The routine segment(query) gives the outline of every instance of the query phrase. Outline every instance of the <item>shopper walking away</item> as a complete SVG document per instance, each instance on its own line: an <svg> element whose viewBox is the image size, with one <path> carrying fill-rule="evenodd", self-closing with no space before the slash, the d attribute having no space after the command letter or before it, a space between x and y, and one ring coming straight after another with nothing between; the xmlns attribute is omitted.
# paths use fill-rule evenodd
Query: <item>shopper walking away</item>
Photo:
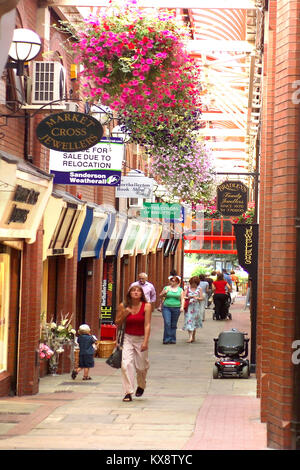
<svg viewBox="0 0 300 470"><path fill-rule="evenodd" d="M228 297L227 291L231 293L231 287L224 278L223 273L217 273L217 280L213 282L213 298L215 306L215 315L217 320L224 319L226 318L227 310L226 304Z"/></svg>
<svg viewBox="0 0 300 470"><path fill-rule="evenodd" d="M73 370L71 374L72 379L75 380L79 372L83 369L83 380L91 380L91 377L89 375L89 370L94 367L94 357L95 351L94 344L97 340L96 336L91 335L90 327L86 324L82 324L79 328L78 333L79 335L77 341L80 349L79 352L79 367Z"/></svg>
<svg viewBox="0 0 300 470"><path fill-rule="evenodd" d="M202 323L200 303L203 302L205 306L205 303L202 290L199 283L200 279L196 276L189 278L189 285L186 290L184 294L185 298L188 302L187 308L185 309L185 313L183 330L188 331L189 336L188 343L191 343L195 341L196 329L202 327Z"/></svg>
<svg viewBox="0 0 300 470"><path fill-rule="evenodd" d="M180 285L181 280L177 275L169 279L170 284L169 286L165 286L159 296L163 299L162 312L164 321L164 325L163 344L176 344L176 333L177 325L180 313L184 311L184 292Z"/></svg>
<svg viewBox="0 0 300 470"><path fill-rule="evenodd" d="M199 279L200 283L199 284L202 290L202 292L203 300L201 300L200 305L200 312L202 321L206 320L205 319L205 309L207 301L207 297L209 292L209 284L206 279L206 277L203 273L199 275Z"/></svg>
<svg viewBox="0 0 300 470"><path fill-rule="evenodd" d="M146 302L151 303L152 308L152 312L154 310L156 301L156 291L154 285L148 281L148 275L145 273L140 273L138 276L138 281L135 282L131 284L129 288L130 288L137 285L141 287L142 288L146 298Z"/></svg>
<svg viewBox="0 0 300 470"><path fill-rule="evenodd" d="M205 281L208 282L209 286L208 291L208 295L207 293L205 308L209 308L210 304L211 306L212 301L211 296L212 298L212 286L213 280L208 273L205 277Z"/></svg>
<svg viewBox="0 0 300 470"><path fill-rule="evenodd" d="M132 401L132 396L134 392L135 384L135 375L137 382L137 388L134 396L141 397L146 387L146 378L149 367L148 352L148 348L151 326L151 304L147 302L143 289L137 285L129 288L125 301L120 304L116 316L115 323L120 327L126 320L124 339L122 353L122 361L121 372L124 395L123 401L127 402Z"/></svg>

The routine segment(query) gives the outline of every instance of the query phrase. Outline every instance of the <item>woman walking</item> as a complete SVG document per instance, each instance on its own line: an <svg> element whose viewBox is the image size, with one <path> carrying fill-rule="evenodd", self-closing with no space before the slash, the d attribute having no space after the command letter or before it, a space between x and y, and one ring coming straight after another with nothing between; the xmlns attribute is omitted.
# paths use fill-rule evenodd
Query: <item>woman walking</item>
<svg viewBox="0 0 300 470"><path fill-rule="evenodd" d="M202 328L201 306L206 304L204 299L202 289L199 282L199 277L195 276L189 279L189 285L185 292L185 299L188 300L188 306L185 312L185 316L183 330L188 331L189 337L187 343L191 343L195 341L196 328Z"/></svg>
<svg viewBox="0 0 300 470"><path fill-rule="evenodd" d="M163 300L162 313L164 321L164 325L163 344L176 344L176 332L178 320L180 314L184 309L184 292L180 285L181 280L178 276L174 276L169 279L170 285L165 287L160 294L160 296Z"/></svg>
<svg viewBox="0 0 300 470"><path fill-rule="evenodd" d="M217 273L217 280L213 282L213 298L215 306L215 312L216 320L225 319L227 312L226 304L228 297L228 292L231 292L231 287L224 278L223 273Z"/></svg>
<svg viewBox="0 0 300 470"><path fill-rule="evenodd" d="M122 364L121 369L123 390L125 395L123 401L127 402L132 401L132 396L134 392L135 375L136 375L137 385L135 396L140 397L142 396L146 387L146 378L149 367L148 353L148 349L151 325L151 304L147 303L143 290L140 286L132 286L127 293L125 302L121 303L119 306L115 321L119 327L126 321L123 347L122 352Z"/></svg>

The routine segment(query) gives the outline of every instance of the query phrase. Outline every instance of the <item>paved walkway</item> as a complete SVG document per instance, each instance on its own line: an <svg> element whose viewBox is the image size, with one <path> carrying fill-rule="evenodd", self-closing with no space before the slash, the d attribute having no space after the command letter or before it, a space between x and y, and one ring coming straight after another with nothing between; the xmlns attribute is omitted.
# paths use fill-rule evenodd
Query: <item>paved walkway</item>
<svg viewBox="0 0 300 470"><path fill-rule="evenodd" d="M150 349L150 367L147 388L143 396L128 403L121 402L123 397L119 370L112 369L105 364L105 359L96 358L96 365L92 372L93 381L83 381L79 375L74 382L68 374L41 378L39 394L33 396L0 398L0 449L15 450L103 450L107 449L124 450L266 450L266 426L260 422L260 403L256 396L256 380L254 374L248 379L212 379L212 370L215 359L213 340L222 330L234 327L249 332L249 310L244 310L244 298L239 298L231 308L233 321L212 321L212 309L206 309L206 317L203 328L197 332L196 343L186 344L187 333L181 330L183 318L180 319L176 345L162 345L163 324L160 312L154 312Z"/></svg>

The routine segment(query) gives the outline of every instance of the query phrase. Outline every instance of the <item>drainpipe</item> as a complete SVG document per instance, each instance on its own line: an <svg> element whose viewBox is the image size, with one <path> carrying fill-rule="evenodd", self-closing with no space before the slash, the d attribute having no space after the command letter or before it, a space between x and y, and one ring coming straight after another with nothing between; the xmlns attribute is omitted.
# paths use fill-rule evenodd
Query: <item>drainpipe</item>
<svg viewBox="0 0 300 470"><path fill-rule="evenodd" d="M297 165L297 211L295 220L296 236L296 258L295 293L295 305L294 309L295 315L295 321L294 340L300 340L300 317L299 304L297 292L300 292L300 215L300 140L298 144ZM292 450L300 450L300 364L293 363L293 409L291 425L292 437ZM299 130L299 124L298 126L298 132Z"/></svg>

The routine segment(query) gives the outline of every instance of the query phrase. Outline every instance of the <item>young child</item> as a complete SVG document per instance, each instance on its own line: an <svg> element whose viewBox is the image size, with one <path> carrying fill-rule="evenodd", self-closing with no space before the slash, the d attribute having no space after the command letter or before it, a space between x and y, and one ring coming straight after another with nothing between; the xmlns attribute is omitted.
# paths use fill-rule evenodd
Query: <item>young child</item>
<svg viewBox="0 0 300 470"><path fill-rule="evenodd" d="M91 380L91 377L89 375L89 369L94 367L94 354L95 352L93 344L98 340L95 336L90 334L90 327L86 324L82 324L79 328L78 332L79 336L77 340L80 349L79 354L79 367L73 370L71 376L74 381L82 368L84 371L83 376L83 380Z"/></svg>

